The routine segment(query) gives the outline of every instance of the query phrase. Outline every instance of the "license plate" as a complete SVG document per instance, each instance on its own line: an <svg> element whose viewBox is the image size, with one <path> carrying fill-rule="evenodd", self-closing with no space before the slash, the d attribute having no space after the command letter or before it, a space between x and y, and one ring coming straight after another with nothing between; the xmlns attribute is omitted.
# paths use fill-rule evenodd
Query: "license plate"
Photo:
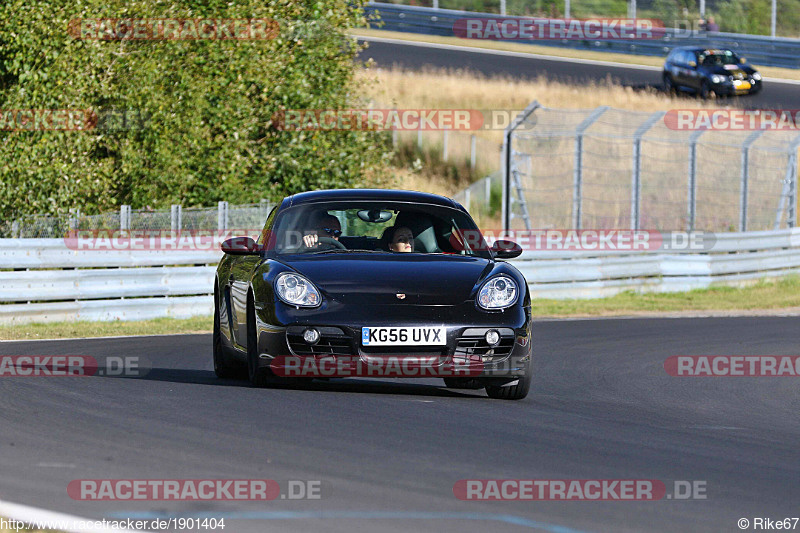
<svg viewBox="0 0 800 533"><path fill-rule="evenodd" d="M751 88L751 84L747 81L736 80L735 82L734 80L734 87L737 91L741 91L750 90Z"/></svg>
<svg viewBox="0 0 800 533"><path fill-rule="evenodd" d="M446 327L362 327L362 346L437 346L446 345Z"/></svg>

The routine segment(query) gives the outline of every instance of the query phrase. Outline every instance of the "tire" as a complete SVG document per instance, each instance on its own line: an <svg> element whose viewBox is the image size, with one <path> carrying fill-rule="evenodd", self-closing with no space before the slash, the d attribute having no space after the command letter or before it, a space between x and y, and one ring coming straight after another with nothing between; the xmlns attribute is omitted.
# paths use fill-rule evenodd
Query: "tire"
<svg viewBox="0 0 800 533"><path fill-rule="evenodd" d="M247 304L247 344L248 378L252 386L260 388L266 386L268 381L268 369L259 367L259 359L255 318L255 311L252 293L249 293Z"/></svg>
<svg viewBox="0 0 800 533"><path fill-rule="evenodd" d="M456 389L466 389L477 390L485 387L479 380L474 378L446 377L443 379L447 388Z"/></svg>
<svg viewBox="0 0 800 533"><path fill-rule="evenodd" d="M674 96L677 92L676 87L670 75L665 73L663 76L663 83L665 91L669 96Z"/></svg>
<svg viewBox="0 0 800 533"><path fill-rule="evenodd" d="M532 377L530 372L526 372L525 376L520 377L517 384L512 386L492 386L488 385L485 387L487 395L491 398L495 399L512 400L517 400L524 399L528 394L531 385Z"/></svg>
<svg viewBox="0 0 800 533"><path fill-rule="evenodd" d="M712 91L707 81L703 80L701 84L701 87L698 92L698 95L701 99L706 100L711 96Z"/></svg>
<svg viewBox="0 0 800 533"><path fill-rule="evenodd" d="M219 310L219 301L218 290L215 286L213 334L213 361L214 371L217 377L223 379L231 379L240 377L241 373L237 365L231 361L225 352L221 339L221 332Z"/></svg>

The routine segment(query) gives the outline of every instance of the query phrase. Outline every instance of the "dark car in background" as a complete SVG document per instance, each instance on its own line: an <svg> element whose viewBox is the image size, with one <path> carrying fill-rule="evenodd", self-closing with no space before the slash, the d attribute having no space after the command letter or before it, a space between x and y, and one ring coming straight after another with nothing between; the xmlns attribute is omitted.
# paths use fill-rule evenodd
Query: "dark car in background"
<svg viewBox="0 0 800 533"><path fill-rule="evenodd" d="M747 64L746 59L729 50L715 49L708 49L700 47L679 47L672 50L666 60L663 71L663 82L665 90L670 93L680 90L693 90L703 99L708 98L712 93L718 96L732 96L758 93L762 88L762 78L755 68Z"/></svg>
<svg viewBox="0 0 800 533"><path fill-rule="evenodd" d="M527 395L531 381L531 302L526 280L514 266L500 259L517 257L522 251L517 244L501 239L489 247L467 211L455 201L437 195L408 191L378 190L333 190L308 192L287 197L271 213L257 242L245 236L223 242L224 255L218 266L214 291L215 302L213 348L215 373L221 377L235 377L242 368L253 385L263 386L286 377L281 371L287 356L336 362L336 358L370 364L388 356L441 369L469 365L468 376L441 374L449 388L484 388L491 398L520 399ZM393 251L386 237L399 228L413 236L413 250L405 253Z"/></svg>

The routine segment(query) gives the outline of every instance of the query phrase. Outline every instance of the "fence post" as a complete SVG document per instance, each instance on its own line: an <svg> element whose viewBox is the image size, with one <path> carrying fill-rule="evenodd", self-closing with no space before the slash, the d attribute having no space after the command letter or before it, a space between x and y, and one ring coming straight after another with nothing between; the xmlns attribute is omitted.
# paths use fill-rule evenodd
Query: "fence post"
<svg viewBox="0 0 800 533"><path fill-rule="evenodd" d="M11 237L14 238L19 238L20 234L20 224L18 219L15 219L12 223Z"/></svg>
<svg viewBox="0 0 800 533"><path fill-rule="evenodd" d="M740 210L739 231L743 232L747 231L748 202L749 188L749 162L750 148L755 141L762 135L764 130L754 131L743 143L741 150L741 167L740 190Z"/></svg>
<svg viewBox="0 0 800 533"><path fill-rule="evenodd" d="M491 175L485 178L485 206L488 212L491 207L491 191L492 179Z"/></svg>
<svg viewBox="0 0 800 533"><path fill-rule="evenodd" d="M655 112L644 123L640 125L634 135L633 154L633 163L631 193L631 229L638 230L640 226L641 183L641 140L645 133L657 122L662 119L666 112Z"/></svg>
<svg viewBox="0 0 800 533"><path fill-rule="evenodd" d="M798 135L792 142L790 146L790 165L792 173L790 177L791 181L791 187L789 219L790 227L797 227L798 193L798 151L800 148L800 135Z"/></svg>
<svg viewBox="0 0 800 533"><path fill-rule="evenodd" d="M448 161L448 147L449 131L446 127L443 132L443 161L446 162Z"/></svg>
<svg viewBox="0 0 800 533"><path fill-rule="evenodd" d="M534 101L520 113L504 131L501 160L502 180L502 219L503 231L510 230L511 209L510 181L514 171L512 170L513 150L512 136L515 129L523 122L537 109L541 107L538 101ZM526 218L526 225L529 225L529 218Z"/></svg>
<svg viewBox="0 0 800 533"><path fill-rule="evenodd" d="M688 197L688 214L687 231L693 231L696 219L696 194L697 188L696 177L697 163L696 152L697 142L699 138L706 130L699 130L691 134L689 141L689 156L688 189L687 195Z"/></svg>
<svg viewBox="0 0 800 533"><path fill-rule="evenodd" d="M218 201L218 230L226 230L228 227L228 201Z"/></svg>
<svg viewBox="0 0 800 533"><path fill-rule="evenodd" d="M131 222L131 209L130 205L120 205L120 230L130 230Z"/></svg>
<svg viewBox="0 0 800 533"><path fill-rule="evenodd" d="M476 166L476 138L475 134L471 134L470 151L470 166L471 170L474 170Z"/></svg>
<svg viewBox="0 0 800 533"><path fill-rule="evenodd" d="M595 121L601 115L610 108L608 106L601 106L596 109L576 127L575 134L575 147L574 160L573 183L572 216L572 229L581 229L582 221L582 183L583 137L584 133Z"/></svg>
<svg viewBox="0 0 800 533"><path fill-rule="evenodd" d="M171 231L179 231L182 227L182 206L173 204L171 207Z"/></svg>

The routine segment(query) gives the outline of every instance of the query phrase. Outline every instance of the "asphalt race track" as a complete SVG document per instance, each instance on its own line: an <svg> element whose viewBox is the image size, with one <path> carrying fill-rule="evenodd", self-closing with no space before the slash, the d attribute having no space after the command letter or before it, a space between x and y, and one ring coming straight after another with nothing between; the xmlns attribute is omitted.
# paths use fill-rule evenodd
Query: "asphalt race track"
<svg viewBox="0 0 800 533"><path fill-rule="evenodd" d="M605 531L738 531L738 518L798 516L800 465L800 395L797 378L668 377L662 365L670 355L793 355L800 345L797 317L586 320L537 322L535 329L535 377L529 398L519 402L490 401L482 391L454 392L443 387L440 380L392 381L358 379L320 382L304 388L251 389L245 382L216 380L211 369L211 335L196 335L0 343L0 355L65 354L141 357L154 363L149 375L139 378L79 377L0 377L0 499L90 518L177 516L227 517L226 532L301 531L368 532ZM71 500L65 489L72 479L233 479L320 480L324 491L320 500L253 502L104 502ZM460 479L655 479L664 481L670 494L675 480L706 481L707 499L642 501L469 502L455 499L452 486Z"/></svg>
<svg viewBox="0 0 800 533"><path fill-rule="evenodd" d="M469 69L488 75L503 75L518 79L532 79L542 75L550 79L569 83L580 84L607 79L608 75L617 83L639 89L663 89L661 70L650 67L640 67L611 64L595 64L591 62L572 62L563 58L549 59L538 57L527 57L522 54L500 54L477 50L459 50L429 47L422 43L381 42L370 39L369 48L359 56L364 60L372 58L378 66L387 67L394 65L409 69L418 70L425 67ZM745 108L800 109L800 82L788 83L765 80L763 91L757 95L720 99L720 105ZM687 93L676 96L676 103L696 97ZM531 94L531 102L538 96Z"/></svg>

